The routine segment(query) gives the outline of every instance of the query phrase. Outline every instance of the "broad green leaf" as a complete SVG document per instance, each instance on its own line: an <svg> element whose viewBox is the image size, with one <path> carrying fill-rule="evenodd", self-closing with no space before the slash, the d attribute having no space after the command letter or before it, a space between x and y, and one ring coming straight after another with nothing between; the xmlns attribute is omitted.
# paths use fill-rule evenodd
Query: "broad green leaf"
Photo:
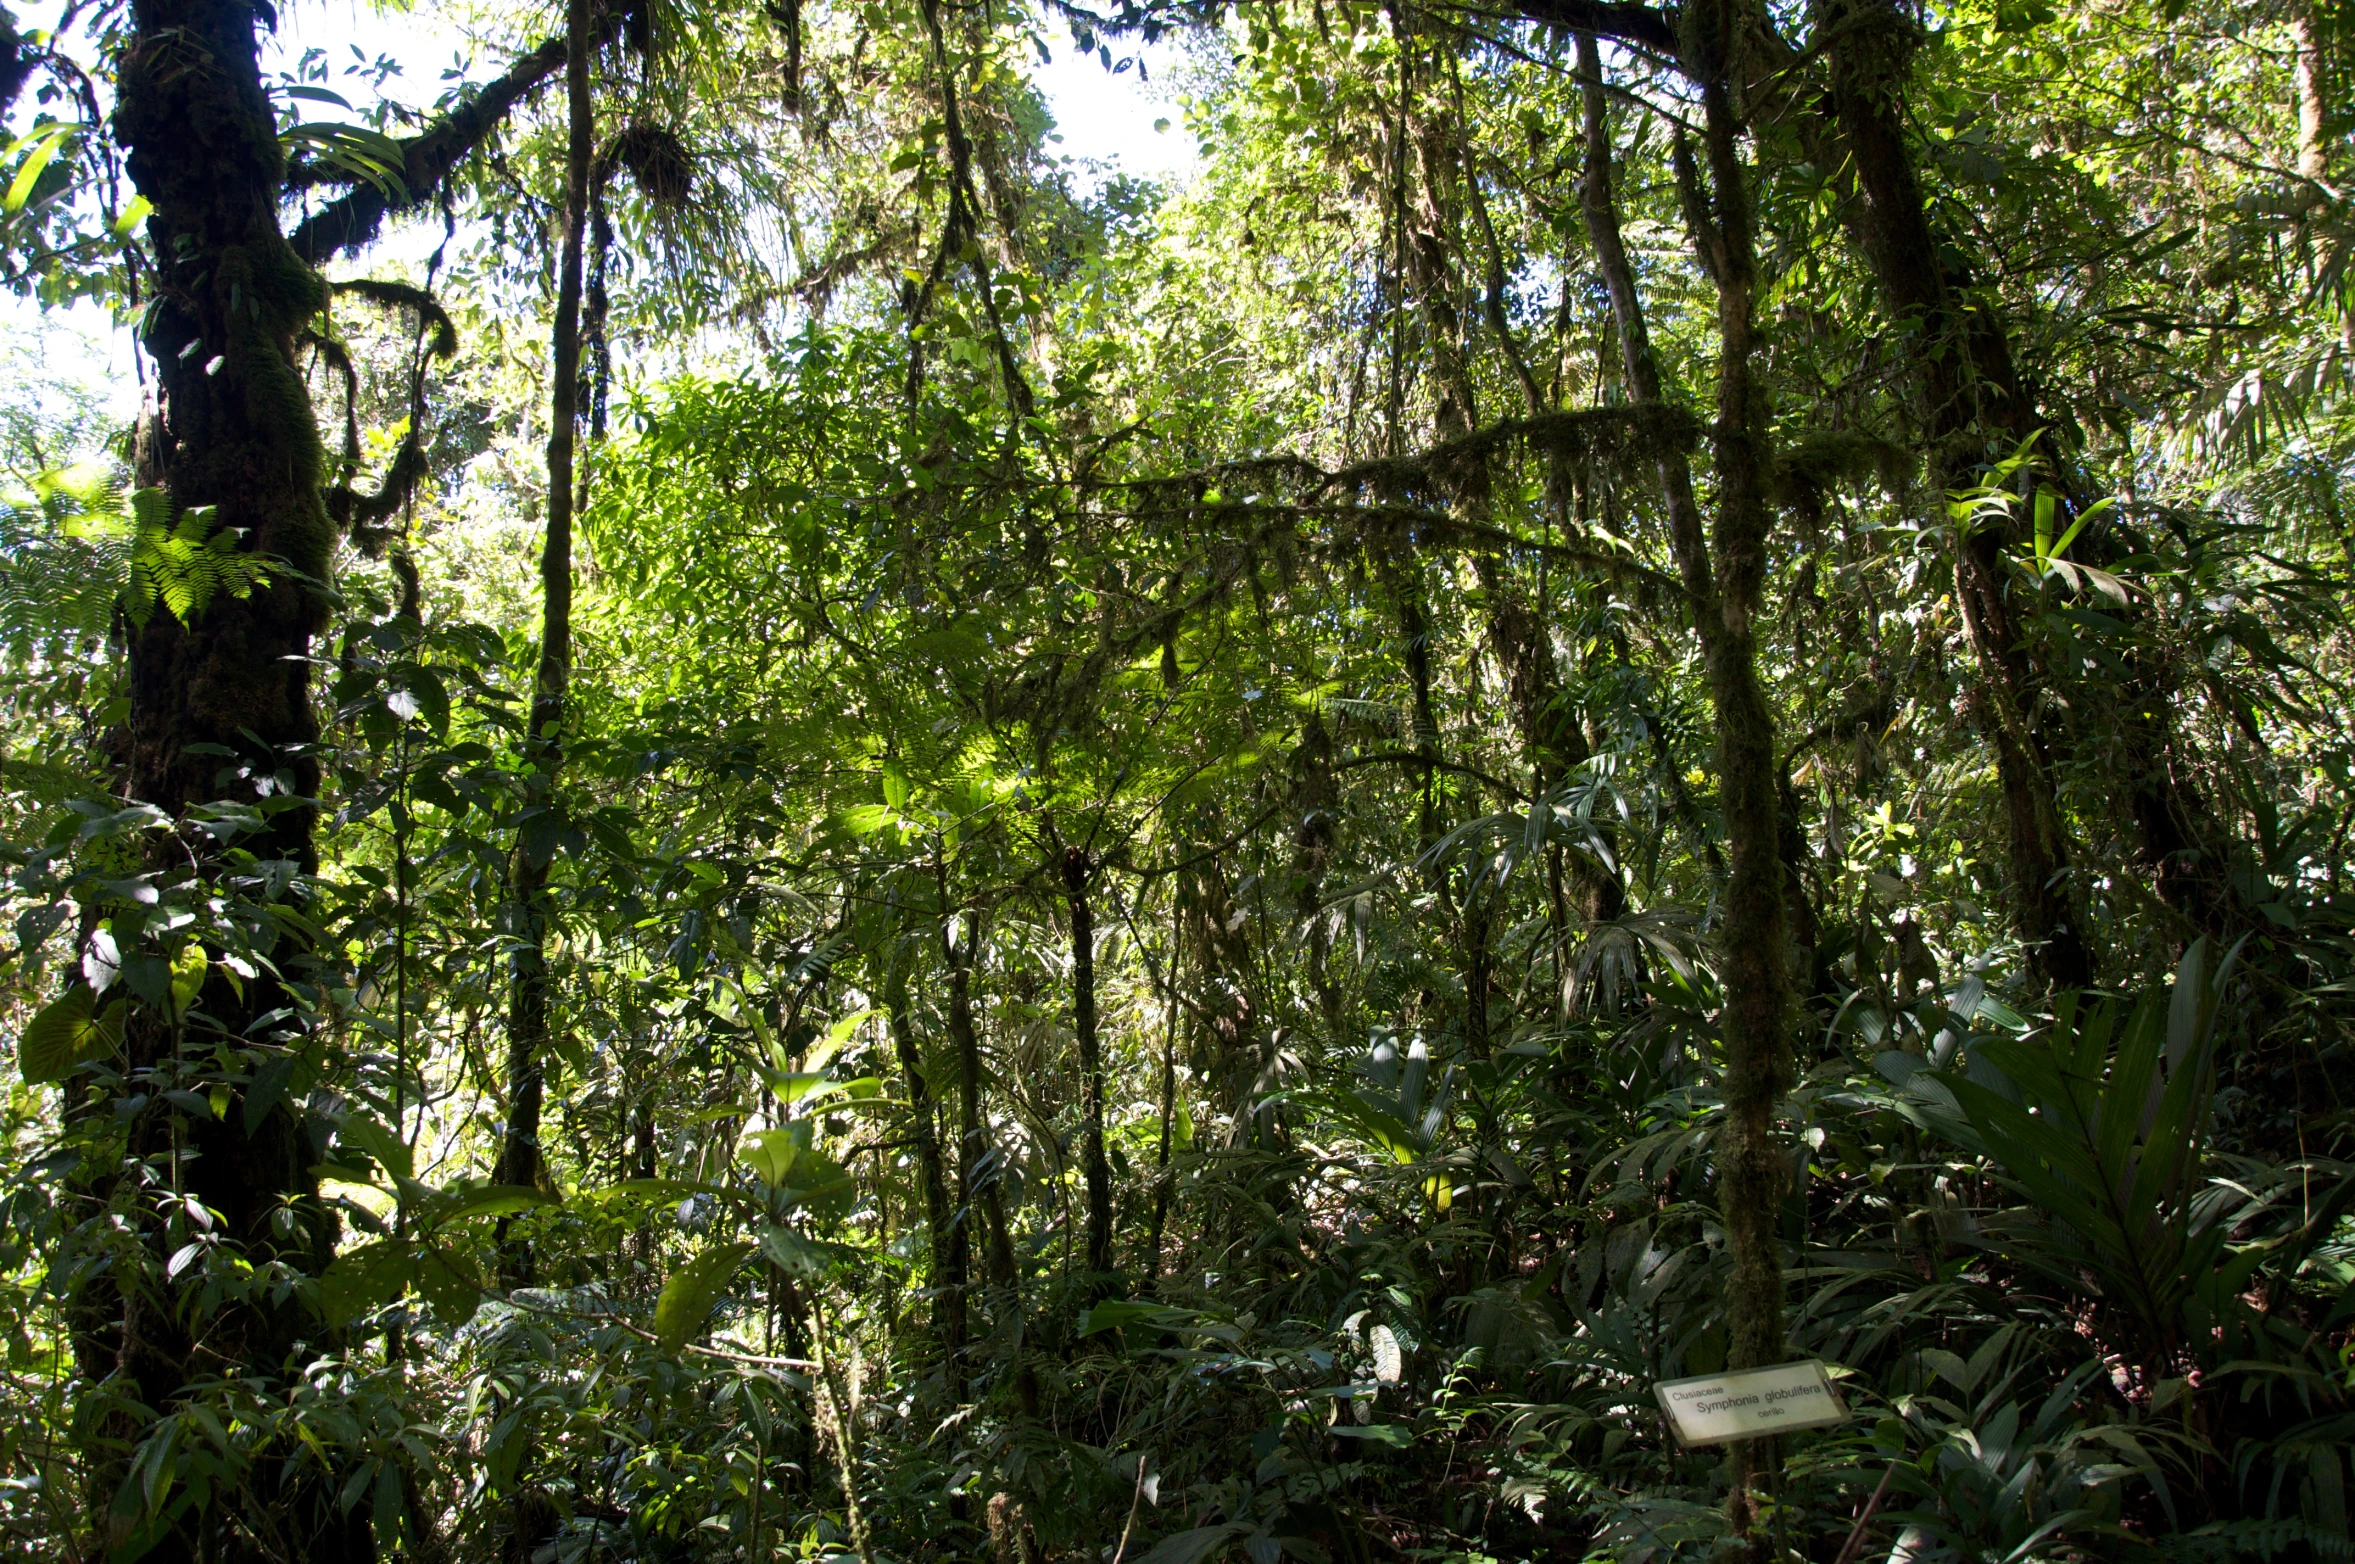
<svg viewBox="0 0 2355 1564"><path fill-rule="evenodd" d="M822 1070L800 1071L780 1071L763 1071L763 1080L782 1107L792 1107L828 1084L828 1077Z"/></svg>
<svg viewBox="0 0 2355 1564"><path fill-rule="evenodd" d="M819 1151L803 1151L797 1157L790 1174L780 1185L790 1204L804 1208L822 1220L839 1220L849 1213L855 1198L855 1185L850 1173Z"/></svg>
<svg viewBox="0 0 2355 1564"><path fill-rule="evenodd" d="M655 1336L666 1351L677 1353L699 1332L729 1282L745 1260L758 1246L749 1242L731 1242L706 1249L682 1264L665 1283L657 1302L654 1323Z"/></svg>
<svg viewBox="0 0 2355 1564"><path fill-rule="evenodd" d="M1096 1304L1081 1313L1078 1322L1078 1335L1083 1338L1109 1330L1138 1326L1159 1330L1180 1327L1201 1318L1197 1311L1138 1300L1108 1300Z"/></svg>
<svg viewBox="0 0 2355 1564"><path fill-rule="evenodd" d="M811 1280L821 1276L844 1259L855 1257L858 1252L845 1246L812 1240L788 1227L776 1223L763 1228L760 1246L762 1252L788 1274L798 1280Z"/></svg>
<svg viewBox="0 0 2355 1564"><path fill-rule="evenodd" d="M278 89L290 97L329 104L351 112L353 105L339 94L329 89L306 84L286 84Z"/></svg>
<svg viewBox="0 0 2355 1564"><path fill-rule="evenodd" d="M398 1298L413 1274L407 1244L387 1239L363 1245L336 1256L319 1280L320 1309L329 1324L341 1328L364 1314Z"/></svg>
<svg viewBox="0 0 2355 1564"><path fill-rule="evenodd" d="M1404 1449L1414 1441L1414 1431L1410 1427L1394 1424L1375 1424L1360 1426L1340 1424L1326 1430L1337 1437L1357 1439L1389 1449Z"/></svg>
<svg viewBox="0 0 2355 1564"><path fill-rule="evenodd" d="M290 1052L266 1059L256 1067L253 1077L243 1093L243 1114L246 1133L250 1136L256 1133L271 1111L292 1093L306 1090L317 1077L317 1068L301 1055Z"/></svg>
<svg viewBox="0 0 2355 1564"><path fill-rule="evenodd" d="M2156 1072L2160 1055L2160 1033L2152 1007L2140 1006L2129 1024L2099 1103L2097 1156L2108 1188L2122 1197L2131 1178L2132 1150L2138 1134L2147 1135L2145 1121L2155 1109Z"/></svg>
<svg viewBox="0 0 2355 1564"><path fill-rule="evenodd" d="M184 1015L200 994L211 964L202 945L192 941L170 963L170 994L175 1017Z"/></svg>
<svg viewBox="0 0 2355 1564"><path fill-rule="evenodd" d="M295 124L281 132L279 140L290 149L297 144L308 144L319 161L344 169L370 184L389 199L405 200L405 155L398 143L383 133L359 124L314 121Z"/></svg>
<svg viewBox="0 0 2355 1564"><path fill-rule="evenodd" d="M371 1156L395 1181L413 1179L413 1149L393 1131L369 1115L355 1110L346 1114L338 1124L337 1135L343 1143Z"/></svg>
<svg viewBox="0 0 2355 1564"><path fill-rule="evenodd" d="M757 1131L745 1136L738 1149L738 1158L763 1182L773 1187L784 1186L798 1160L812 1143L812 1125L804 1119L783 1127Z"/></svg>
<svg viewBox="0 0 2355 1564"><path fill-rule="evenodd" d="M2208 1068L2205 1048L2198 1048L2174 1069L2158 1106L2131 1189L2120 1191L2130 1220L2157 1213L2163 1201L2170 1208L2180 1207L2197 1164L2205 1126L2194 1121L2202 1114Z"/></svg>
<svg viewBox="0 0 2355 1564"><path fill-rule="evenodd" d="M697 1194L708 1195L717 1198L733 1198L737 1192L722 1186L699 1181L659 1178L642 1178L623 1180L594 1191L587 1198L602 1199L619 1196L637 1196L674 1200Z"/></svg>
<svg viewBox="0 0 2355 1564"><path fill-rule="evenodd" d="M2192 1055L2200 1040L2207 1006L2206 940L2202 937L2193 941L2181 959L2170 999L2167 1026L2166 1061L2170 1071L2178 1069Z"/></svg>
<svg viewBox="0 0 2355 1564"><path fill-rule="evenodd" d="M808 1053L805 1060L805 1070L821 1072L840 1050L849 1043L861 1025L881 1013L877 1008L869 1007L847 1013L832 1023L822 1038Z"/></svg>
<svg viewBox="0 0 2355 1564"><path fill-rule="evenodd" d="M146 196L135 196L123 209L110 230L115 238L128 237L155 210Z"/></svg>
<svg viewBox="0 0 2355 1564"><path fill-rule="evenodd" d="M512 1215L529 1209L559 1205L556 1198L536 1188L525 1186L491 1184L476 1186L457 1186L438 1191L424 1213L430 1227L437 1228L472 1219Z"/></svg>
<svg viewBox="0 0 2355 1564"><path fill-rule="evenodd" d="M898 814L886 805L860 805L843 810L839 817L843 828L853 836L866 837L875 835L897 822Z"/></svg>
<svg viewBox="0 0 2355 1564"><path fill-rule="evenodd" d="M2087 1146L2056 1126L1967 1079L1950 1075L1945 1081L1997 1159L2040 1205L2056 1217L2114 1251L2122 1246L2123 1237L2104 1209L2108 1202L2099 1195L2104 1186Z"/></svg>
<svg viewBox="0 0 2355 1564"><path fill-rule="evenodd" d="M29 1085L63 1081L82 1063L112 1056L122 1044L123 1008L119 1001L99 1011L96 996L88 987L78 982L26 1022L19 1044L20 1074Z"/></svg>
<svg viewBox="0 0 2355 1564"><path fill-rule="evenodd" d="M1413 1165L1423 1153L1419 1138L1397 1117L1352 1093L1337 1092L1321 1099L1340 1118L1402 1166Z"/></svg>
<svg viewBox="0 0 2355 1564"><path fill-rule="evenodd" d="M1137 1559L1135 1564L1204 1564L1229 1543L1250 1529L1242 1523L1230 1522L1181 1532L1164 1539Z"/></svg>
<svg viewBox="0 0 2355 1564"><path fill-rule="evenodd" d="M833 1080L820 1071L800 1072L764 1072L764 1078L781 1105L788 1106L819 1102L835 1096L846 1096L856 1099L878 1098L882 1091L880 1078L870 1076L841 1081Z"/></svg>
<svg viewBox="0 0 2355 1564"><path fill-rule="evenodd" d="M482 1282L467 1261L437 1245L426 1244L415 1254L409 1279L443 1324L454 1328L471 1320L483 1296Z"/></svg>

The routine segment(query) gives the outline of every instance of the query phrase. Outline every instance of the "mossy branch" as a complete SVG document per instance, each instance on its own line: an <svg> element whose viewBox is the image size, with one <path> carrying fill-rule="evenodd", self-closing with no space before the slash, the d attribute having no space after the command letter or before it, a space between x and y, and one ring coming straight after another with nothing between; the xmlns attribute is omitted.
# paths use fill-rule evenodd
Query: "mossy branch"
<svg viewBox="0 0 2355 1564"><path fill-rule="evenodd" d="M389 189L358 183L299 223L288 239L298 255L313 265L339 254L354 254L376 239L388 217L425 206L435 198L456 168L490 139L518 103L554 77L566 63L567 41L559 34L517 59L506 73L463 100L415 136L396 142L402 157L399 185ZM589 33L592 48L612 42L627 20L629 7L610 5L593 8ZM349 176L328 165L305 162L288 171L288 192L341 182Z"/></svg>

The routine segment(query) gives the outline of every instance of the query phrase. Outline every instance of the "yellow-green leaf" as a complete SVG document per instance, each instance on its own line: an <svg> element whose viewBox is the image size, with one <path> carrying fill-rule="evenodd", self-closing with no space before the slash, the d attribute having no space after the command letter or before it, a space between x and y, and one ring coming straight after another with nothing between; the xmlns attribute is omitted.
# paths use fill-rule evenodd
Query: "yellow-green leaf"
<svg viewBox="0 0 2355 1564"><path fill-rule="evenodd" d="M123 1009L119 1002L99 1012L96 997L88 987L78 983L37 1013L26 1025L20 1037L20 1071L27 1084L63 1081L83 1062L111 1056L121 1045Z"/></svg>

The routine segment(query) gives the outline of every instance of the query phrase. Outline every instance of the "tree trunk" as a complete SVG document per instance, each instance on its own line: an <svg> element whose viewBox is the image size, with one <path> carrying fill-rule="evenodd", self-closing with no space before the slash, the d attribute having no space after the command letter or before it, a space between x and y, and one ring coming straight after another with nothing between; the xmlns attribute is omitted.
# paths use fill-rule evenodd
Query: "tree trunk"
<svg viewBox="0 0 2355 1564"><path fill-rule="evenodd" d="M1867 209L1859 224L1862 245L1891 312L1917 336L1911 359L1929 444L1928 479L1935 499L1967 483L1990 456L2005 455L2036 431L2036 417L2021 389L2003 326L1987 309L1957 309L1952 292L1970 279L1948 277L1903 135L1899 93L1918 34L1885 0L1850 0L1827 11L1832 107ZM2077 909L2070 858L2044 747L2030 726L2040 688L2005 599L2004 534L1990 527L1956 543L1955 594L1983 680L1972 699L1994 748L2007 826L2018 925L2040 977L2056 987L2083 987L2093 978L2094 962Z"/></svg>
<svg viewBox="0 0 2355 1564"><path fill-rule="evenodd" d="M971 996L971 965L979 938L980 914L969 910L962 915L966 935L961 941L952 933L957 916L947 912L946 868L936 862L944 911L941 927L943 958L949 974L948 1021L951 1044L958 1061L960 1087L956 1241L952 1247L952 1268L960 1278L970 1274L970 1226L977 1207L985 1218L986 1276L993 1285L1012 1289L1016 1280L1016 1269L1002 1202L1002 1169L994 1166L982 1112L981 1064Z"/></svg>
<svg viewBox="0 0 2355 1564"><path fill-rule="evenodd" d="M1410 544L1402 543L1388 571L1396 599L1402 655L1410 686L1410 720L1414 750L1419 759L1418 856L1427 855L1442 835L1437 783L1440 744L1431 654L1431 627L1424 607L1419 562ZM1444 871L1434 863L1427 866L1427 875L1434 886L1444 885Z"/></svg>
<svg viewBox="0 0 2355 1564"><path fill-rule="evenodd" d="M981 918L977 911L964 913L965 938L961 941L951 935L951 919L944 916L942 927L943 954L950 973L948 1020L952 1045L960 1065L960 1132L956 1274L969 1275L969 1228L977 1206L984 1218L987 1278L1002 1300L1001 1327L1012 1341L1015 1356L1014 1381L1018 1405L1027 1417L1039 1414L1039 1392L1035 1374L1021 1357L1024 1325L1021 1291L1002 1194L1004 1170L1001 1158L989 1142L981 1110L981 1066L971 993L971 965L978 946ZM946 867L936 861L944 909L947 903Z"/></svg>
<svg viewBox="0 0 2355 1564"><path fill-rule="evenodd" d="M308 657L323 620L335 536L322 493L327 471L294 341L328 298L322 280L291 251L277 221L284 160L259 72L253 8L236 0L139 0L129 10L113 123L135 188L148 200L154 300L140 337L155 372L156 405L138 480L165 490L174 516L214 506L213 529L237 532L239 552L271 562L268 581L241 597L218 593L184 623L162 605L128 635L128 722L111 740L125 793L183 821L190 809L222 797L257 808L265 823L237 845L305 872L316 868L313 832L319 778ZM227 1375L274 1380L296 1369L296 1345L322 1335L299 1301L242 1301L198 1317L193 1296L202 1267L168 1283L157 1251L152 1285L122 1286L111 1273L89 1283L71 1307L72 1333L85 1384L168 1413L193 1381ZM234 1099L220 1115L177 1115L160 1096L128 1125L130 1158L172 1155L185 1194L207 1206L253 1267L282 1263L316 1276L332 1256L337 1230L309 1170L316 1158L296 1111L282 1100L249 1128L236 1083L226 1082ZM342 1474L329 1471L274 1492L266 1515L192 1511L155 1541L148 1559L253 1558L256 1536L310 1559L351 1560L374 1557L366 1511L346 1515L333 1502ZM236 989L216 969L198 1000L232 1045L304 1046L287 993L269 973ZM205 1088L167 1015L135 1005L125 1034L126 1069L150 1085ZM122 1465L104 1461L92 1475L93 1524L105 1547L125 1542L128 1529L108 1513ZM166 874L212 866L219 850L206 833L184 829L155 860ZM137 1439L140 1424L107 1410L91 1433Z"/></svg>
<svg viewBox="0 0 2355 1564"><path fill-rule="evenodd" d="M965 1278L960 1264L953 1274L948 1258L955 1221L950 1202L932 1095L908 1012L908 955L894 954L885 978L885 998L889 1027L901 1072L907 1084L912 1130L927 1221L934 1292L933 1331L952 1378L966 1341Z"/></svg>
<svg viewBox="0 0 2355 1564"><path fill-rule="evenodd" d="M1086 1197L1086 1264L1092 1278L1086 1291L1093 1293L1113 1271L1113 1211L1104 1135L1105 1077L1098 1026L1092 909L1088 885L1092 864L1083 848L1066 850L1061 869L1071 923L1075 1033L1082 1077L1082 1158Z"/></svg>
<svg viewBox="0 0 2355 1564"><path fill-rule="evenodd" d="M1174 1120L1177 1107L1175 1053L1182 1005L1179 997L1177 964L1180 958L1180 932L1175 919L1176 899L1174 895L1170 950L1171 966L1163 989L1166 1012L1159 1082L1159 1127L1155 1187L1146 1252L1146 1275L1156 1281L1161 1276L1164 1243L1171 1197Z"/></svg>
<svg viewBox="0 0 2355 1564"><path fill-rule="evenodd" d="M2316 32L2312 7L2309 3L2294 10L2289 21L2294 54L2293 73L2298 122L2298 171L2303 179L2320 183L2328 175L2326 95L2323 58Z"/></svg>
<svg viewBox="0 0 2355 1564"><path fill-rule="evenodd" d="M551 427L546 447L548 516L540 565L544 618L529 737L524 823L519 835L515 891L518 943L510 978L507 1074L509 1110L498 1175L502 1183L530 1186L540 1181L540 1131L550 1007L546 947L552 910L548 887L554 832L532 830L531 822L554 808L571 665L572 544L585 232L595 131L589 83L590 0L568 0L566 77L568 124L564 226L551 356ZM529 1283L533 1270L529 1252L504 1246L501 1265L510 1286Z"/></svg>
<svg viewBox="0 0 2355 1564"><path fill-rule="evenodd" d="M1012 1286L1017 1275L1002 1203L1002 1169L989 1164L992 1152L981 1111L981 1066L971 998L970 962L979 922L978 913L965 913L966 939L960 943L951 937L944 923L943 940L950 971L949 1022L952 1045L958 1057L960 1078L960 1153L958 1169L958 1196L966 1218L960 1225L961 1232L977 1203L986 1218L987 1276L993 1285Z"/></svg>
<svg viewBox="0 0 2355 1564"><path fill-rule="evenodd" d="M1716 1143L1721 1205L1732 1253L1726 1305L1730 1368L1776 1363L1784 1354L1783 1287L1775 1228L1786 1166L1773 1124L1775 1103L1787 1083L1792 991L1779 830L1774 723L1756 667L1755 636L1764 579L1769 515L1763 494L1767 456L1763 396L1754 382L1754 258L1746 182L1729 88L1730 16L1713 5L1695 19L1695 75L1701 85L1708 189L1701 193L1699 171L1683 168L1696 246L1717 289L1720 346L1714 450L1718 513L1706 538L1683 456L1664 451L1658 465L1679 571L1690 598L1716 718L1718 779L1730 867L1721 934L1724 1120ZM1587 141L1583 209L1618 322L1624 369L1636 401L1658 404L1661 384L1614 206L1600 57L1591 35L1578 38ZM1773 1552L1761 1528L1760 1499L1775 1466L1771 1442L1733 1445L1728 1518L1760 1564Z"/></svg>

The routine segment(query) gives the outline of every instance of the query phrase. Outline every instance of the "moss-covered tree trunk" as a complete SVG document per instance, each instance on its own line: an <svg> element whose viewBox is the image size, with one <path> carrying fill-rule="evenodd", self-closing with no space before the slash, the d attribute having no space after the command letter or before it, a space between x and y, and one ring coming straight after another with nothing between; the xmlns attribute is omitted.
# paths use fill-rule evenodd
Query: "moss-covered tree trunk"
<svg viewBox="0 0 2355 1564"><path fill-rule="evenodd" d="M233 531L240 551L270 561L269 580L243 597L218 593L185 623L161 607L128 637L128 718L116 738L122 790L183 822L190 808L223 799L258 807L266 822L237 845L306 872L316 867L313 804L320 780L308 658L324 617L333 533L323 496L324 459L294 342L327 298L322 280L291 251L278 222L284 160L258 68L254 9L240 0L138 0L130 10L113 123L135 186L148 202L153 304L140 336L155 373L155 400L142 447L140 481L165 490L176 517L210 506L212 529ZM217 1025L204 1068L231 1094L226 1112L177 1114L157 1092L130 1122L130 1158L171 1156L186 1193L212 1212L248 1262L317 1274L332 1255L336 1230L309 1170L318 1158L295 1109L282 1100L249 1125L241 1085L266 1052L316 1050L289 1017L289 994L270 973L236 987L215 968L195 1007ZM95 1392L169 1413L193 1382L228 1375L284 1382L300 1342L319 1339L319 1324L295 1298L260 1295L201 1312L194 1297L201 1267L168 1281L160 1254L144 1278L118 1267L77 1301L75 1339L82 1375ZM347 1516L334 1503L333 1473L277 1488L265 1513L244 1514L223 1501L184 1514L145 1556L157 1560L254 1557L273 1546L318 1561L372 1557L365 1507ZM194 1068L164 1016L136 1011L126 1034L126 1065L135 1080ZM162 873L208 872L219 851L211 835L183 827L155 861ZM102 1475L95 1524L108 1545L120 1545L129 1523ZM139 1437L116 1410L91 1432Z"/></svg>
<svg viewBox="0 0 2355 1564"><path fill-rule="evenodd" d="M135 186L154 208L146 227L156 264L155 300L140 341L156 372L156 400L140 477L166 489L175 513L216 506L215 528L241 530L240 550L289 566L245 598L217 597L188 625L160 610L129 640L130 708L124 755L129 790L174 815L217 796L213 778L229 764L254 769L231 793L257 799L260 781L284 770L297 798L314 796L319 775L307 653L325 618L324 591L334 539L323 496L325 461L304 379L294 360L295 338L327 301L324 283L287 245L276 217L283 163L271 109L260 85L251 9L237 0L146 0L132 8L134 34L121 66L115 124ZM256 849L314 866L310 808L280 810Z"/></svg>
<svg viewBox="0 0 2355 1564"><path fill-rule="evenodd" d="M1792 979L1779 834L1775 725L1755 663L1770 516L1764 498L1768 453L1762 390L1755 383L1754 252L1746 175L1729 81L1733 31L1728 10L1710 5L1689 19L1687 70L1700 83L1704 125L1703 166L1679 168L1697 255L1716 287L1720 344L1714 447L1715 515L1705 533L1684 455L1663 451L1657 464L1675 555L1703 652L1716 726L1718 785L1730 863L1720 931L1723 1119L1716 1144L1720 1202L1732 1254L1726 1297L1729 1366L1738 1369L1776 1363L1784 1354L1783 1286L1775 1227L1786 1165L1775 1131L1775 1103L1787 1083ZM1626 379L1637 402L1660 404L1661 384L1615 205L1600 56L1591 35L1579 36L1586 152L1582 207L1616 316ZM1729 1520L1753 1559L1772 1557L1761 1528L1760 1501L1773 1469L1771 1445L1754 1441L1730 1448Z"/></svg>
<svg viewBox="0 0 2355 1564"><path fill-rule="evenodd" d="M949 978L947 1014L951 1046L958 1060L960 1137L957 1170L958 1213L952 1250L953 1276L970 1276L970 1228L977 1211L983 1219L985 1274L994 1292L1000 1333L1011 1342L1016 1358L1013 1379L1018 1403L1026 1417L1039 1415L1039 1391L1036 1376L1022 1356L1025 1324L1019 1275L1003 1195L1005 1170L1002 1151L992 1144L983 1108L983 1073L972 986L974 964L980 944L982 914L969 908L960 916L948 910L946 869L936 862L944 911L941 932L943 955ZM955 924L963 922L963 938L956 937Z"/></svg>
<svg viewBox="0 0 2355 1564"><path fill-rule="evenodd" d="M572 539L581 363L580 330L585 236L595 133L588 70L593 47L588 0L568 0L566 82L568 131L562 241L551 349L551 427L546 447L547 519L541 561L542 631L527 749L526 815L515 874L516 951L510 976L507 1068L508 1118L499 1167L500 1182L528 1186L541 1180L540 1134L551 1004L547 949L552 913L549 882L554 832L532 830L532 815L554 809L571 668ZM529 1254L508 1245L501 1264L511 1285L530 1281Z"/></svg>

